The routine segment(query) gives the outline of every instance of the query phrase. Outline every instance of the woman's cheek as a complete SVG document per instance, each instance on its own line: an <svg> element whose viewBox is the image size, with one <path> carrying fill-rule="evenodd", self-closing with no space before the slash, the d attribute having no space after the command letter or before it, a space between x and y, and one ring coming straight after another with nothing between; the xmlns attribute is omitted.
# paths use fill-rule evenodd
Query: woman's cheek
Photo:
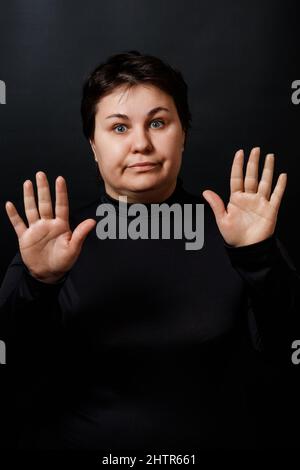
<svg viewBox="0 0 300 470"><path fill-rule="evenodd" d="M174 151L181 147L181 136L178 135L178 132L175 132L175 129L170 129L168 133L165 134L163 144L165 149L168 149L167 152L174 153Z"/></svg>

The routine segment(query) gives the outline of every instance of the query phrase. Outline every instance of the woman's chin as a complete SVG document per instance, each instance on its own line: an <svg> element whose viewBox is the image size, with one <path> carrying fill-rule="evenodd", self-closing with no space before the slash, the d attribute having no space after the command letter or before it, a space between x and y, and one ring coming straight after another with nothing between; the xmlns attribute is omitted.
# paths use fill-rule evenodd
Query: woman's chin
<svg viewBox="0 0 300 470"><path fill-rule="evenodd" d="M143 173L140 173L131 177L127 179L126 184L128 188L128 190L135 191L145 191L157 188L162 184L164 179L160 176L156 175L151 175L147 172Z"/></svg>

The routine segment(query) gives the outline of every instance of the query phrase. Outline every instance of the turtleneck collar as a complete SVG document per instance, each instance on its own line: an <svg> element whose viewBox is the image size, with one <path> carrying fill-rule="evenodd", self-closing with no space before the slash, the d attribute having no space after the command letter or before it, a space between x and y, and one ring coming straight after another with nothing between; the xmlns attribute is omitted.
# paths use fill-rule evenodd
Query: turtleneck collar
<svg viewBox="0 0 300 470"><path fill-rule="evenodd" d="M181 200L181 197L184 190L183 189L182 185L183 183L181 177L177 177L176 186L172 194L166 199L155 204L160 204L165 203L170 205ZM101 195L101 202L104 203L108 203L113 205L117 211L118 213L119 207L119 203L122 207L125 203L123 201L119 202L119 200L112 197L106 193L105 188L103 185L103 191ZM151 204L154 204L152 203L143 203L143 204L147 209L151 209ZM131 205L137 204L135 203L127 203L127 204L128 209Z"/></svg>

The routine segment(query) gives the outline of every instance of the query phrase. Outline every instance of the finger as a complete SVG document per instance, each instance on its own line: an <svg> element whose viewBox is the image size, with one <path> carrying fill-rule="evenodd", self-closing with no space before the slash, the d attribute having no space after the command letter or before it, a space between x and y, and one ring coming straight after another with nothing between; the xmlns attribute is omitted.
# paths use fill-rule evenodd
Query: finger
<svg viewBox="0 0 300 470"><path fill-rule="evenodd" d="M231 193L238 191L244 191L243 174L243 170L244 154L243 150L240 150L236 152L233 162L231 172L230 183L230 187Z"/></svg>
<svg viewBox="0 0 300 470"><path fill-rule="evenodd" d="M226 212L226 210L223 202L221 198L213 191L209 190L205 190L202 194L203 196L209 204L214 213L216 220L218 220L222 218Z"/></svg>
<svg viewBox="0 0 300 470"><path fill-rule="evenodd" d="M56 193L55 212L55 216L62 219L67 222L69 222L69 205L67 189L66 183L65 179L61 176L59 176L56 180Z"/></svg>
<svg viewBox="0 0 300 470"><path fill-rule="evenodd" d="M33 186L31 180L26 180L23 185L24 203L24 207L26 216L29 226L35 222L40 218L38 210L37 210L35 198Z"/></svg>
<svg viewBox="0 0 300 470"><path fill-rule="evenodd" d="M251 150L246 169L245 179L244 184L245 192L253 193L257 192L258 182L258 166L260 155L260 147L256 147Z"/></svg>
<svg viewBox="0 0 300 470"><path fill-rule="evenodd" d="M70 247L75 251L73 252L77 252L80 250L85 238L95 225L96 223L97 222L93 219L86 219L86 220L80 223L72 233L72 237L70 241Z"/></svg>
<svg viewBox="0 0 300 470"><path fill-rule="evenodd" d="M279 175L276 186L275 187L270 199L270 204L278 211L280 206L283 195L286 187L287 181L287 173L283 173Z"/></svg>
<svg viewBox="0 0 300 470"><path fill-rule="evenodd" d="M5 205L5 207L7 214L14 229L18 237L19 239L27 229L27 227L24 222L23 220L18 213L13 203L9 201L7 201Z"/></svg>
<svg viewBox="0 0 300 470"><path fill-rule="evenodd" d="M267 154L265 161L261 179L258 186L258 192L269 200L272 189L272 184L274 168L274 163L275 159L274 154Z"/></svg>
<svg viewBox="0 0 300 470"><path fill-rule="evenodd" d="M48 181L45 173L41 171L36 173L36 180L38 192L38 205L39 209L40 217L46 219L53 218L53 214L51 196Z"/></svg>

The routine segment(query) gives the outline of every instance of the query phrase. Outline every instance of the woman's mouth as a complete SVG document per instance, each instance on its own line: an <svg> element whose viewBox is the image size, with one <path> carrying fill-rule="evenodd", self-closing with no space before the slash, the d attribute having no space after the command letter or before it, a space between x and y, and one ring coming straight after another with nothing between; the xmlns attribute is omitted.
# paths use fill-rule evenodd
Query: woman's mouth
<svg viewBox="0 0 300 470"><path fill-rule="evenodd" d="M148 171L153 169L157 167L159 165L155 163L140 163L127 167L130 169L135 170L140 172L144 171Z"/></svg>

